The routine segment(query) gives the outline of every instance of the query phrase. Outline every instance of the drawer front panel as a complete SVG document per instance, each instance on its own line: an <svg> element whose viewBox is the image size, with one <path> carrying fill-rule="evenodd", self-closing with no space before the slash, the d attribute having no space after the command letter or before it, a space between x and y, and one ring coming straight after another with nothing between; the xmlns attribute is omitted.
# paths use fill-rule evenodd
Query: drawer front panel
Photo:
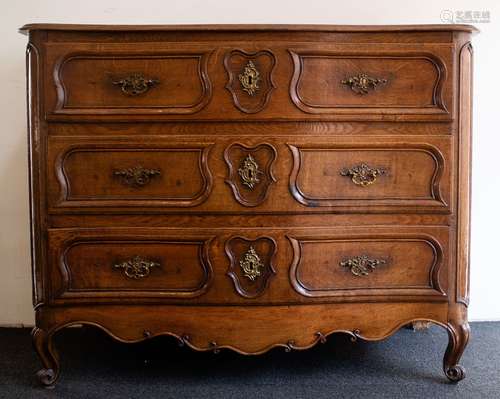
<svg viewBox="0 0 500 399"><path fill-rule="evenodd" d="M126 212L185 213L194 211L207 214L303 213L379 213L397 212L428 213L450 213L451 137L382 137L360 136L355 137L335 136L327 141L321 137L294 138L268 137L264 140L254 137L217 137L193 135L189 137L149 137L142 142L135 136L96 139L92 137L51 137L49 144L49 210L54 213L109 213Z"/></svg>
<svg viewBox="0 0 500 399"><path fill-rule="evenodd" d="M127 228L50 229L48 242L51 288L50 296L55 303L75 302L162 301L177 303L222 304L268 304L364 301L372 296L388 301L412 300L425 301L446 301L449 258L447 251L449 241L447 227L371 227L369 235L366 228L358 227L314 228L238 227L235 219L232 227L218 228Z"/></svg>
<svg viewBox="0 0 500 399"><path fill-rule="evenodd" d="M53 73L57 96L54 110L54 114L101 114L193 114L206 106L211 97L212 89L207 70L208 61L211 51L207 49L178 48L177 50L162 50L151 54L136 47L129 52L119 51L94 52L90 51L71 52L61 57L57 62Z"/></svg>
<svg viewBox="0 0 500 399"><path fill-rule="evenodd" d="M429 236L380 235L371 237L355 236L344 236L340 237L332 235L323 237L289 237L294 250L294 258L290 273L290 278L295 289L303 295L314 297L354 295L369 295L393 293L436 294L444 294L439 282L438 273L443 254L440 244Z"/></svg>
<svg viewBox="0 0 500 399"><path fill-rule="evenodd" d="M345 114L375 112L406 114L448 114L447 104L450 98L444 93L447 74L445 61L435 54L415 51L402 52L392 49L387 51L363 49L353 51L353 49L338 47L331 50L298 49L290 51L294 64L294 73L290 89L291 96L295 104L303 111L309 113L341 113Z"/></svg>
<svg viewBox="0 0 500 399"><path fill-rule="evenodd" d="M362 44L310 42L300 44L283 41L248 41L235 39L216 43L207 42L135 43L48 43L44 57L46 115L49 120L122 121L180 120L215 121L287 120L342 121L451 121L453 117L453 59L454 46L449 44Z"/></svg>
<svg viewBox="0 0 500 399"><path fill-rule="evenodd" d="M179 237L172 235L150 235L146 237L116 236L112 234L71 236L55 232L50 234L49 240L53 259L52 266L57 269L53 271L53 297L61 299L103 298L110 297L128 297L191 298L201 295L207 290L213 276L212 268L208 256L209 243L212 237L206 236Z"/></svg>
<svg viewBox="0 0 500 399"><path fill-rule="evenodd" d="M187 207L195 206L206 200L212 188L212 178L207 165L207 158L211 143L178 144L151 146L143 144L122 143L111 144L93 144L61 146L52 148L59 153L55 161L56 176L60 187L60 197L53 193L52 202L60 206L82 206L89 205L111 207L160 205L164 206Z"/></svg>
<svg viewBox="0 0 500 399"><path fill-rule="evenodd" d="M427 146L405 146L395 145L385 148L379 144L363 146L317 145L296 146L290 145L294 160L294 166L290 179L290 189L296 199L303 204L310 207L340 205L350 203L360 205L407 204L412 203L426 206L443 207L447 206L442 197L439 184L442 177L444 166L444 159L437 147Z"/></svg>

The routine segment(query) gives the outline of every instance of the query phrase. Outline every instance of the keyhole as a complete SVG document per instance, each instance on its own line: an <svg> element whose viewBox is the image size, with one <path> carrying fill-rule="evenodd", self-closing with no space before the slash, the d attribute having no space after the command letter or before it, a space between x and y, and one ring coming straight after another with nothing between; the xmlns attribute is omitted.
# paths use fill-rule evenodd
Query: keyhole
<svg viewBox="0 0 500 399"><path fill-rule="evenodd" d="M252 77L250 76L249 75L248 80L249 85L252 85Z"/></svg>

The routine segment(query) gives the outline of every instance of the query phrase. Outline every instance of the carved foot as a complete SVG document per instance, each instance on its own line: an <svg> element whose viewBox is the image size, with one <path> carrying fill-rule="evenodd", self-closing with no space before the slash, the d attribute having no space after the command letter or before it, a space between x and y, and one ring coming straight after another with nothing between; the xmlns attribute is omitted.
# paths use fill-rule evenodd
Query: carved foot
<svg viewBox="0 0 500 399"><path fill-rule="evenodd" d="M42 362L43 368L36 373L37 378L42 385L47 388L53 388L59 376L59 363L54 351L52 341L52 335L48 335L45 331L37 327L35 327L32 332L32 340L34 348Z"/></svg>
<svg viewBox="0 0 500 399"><path fill-rule="evenodd" d="M468 342L470 333L469 323L457 324L449 322L447 328L449 340L448 347L447 347L443 362L443 369L448 379L453 382L457 382L461 380L465 377L465 370L458 364Z"/></svg>

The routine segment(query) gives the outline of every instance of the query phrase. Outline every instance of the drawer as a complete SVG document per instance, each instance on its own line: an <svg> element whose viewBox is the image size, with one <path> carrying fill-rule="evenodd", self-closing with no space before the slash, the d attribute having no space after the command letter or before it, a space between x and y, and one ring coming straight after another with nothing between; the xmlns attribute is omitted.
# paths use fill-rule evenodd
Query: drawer
<svg viewBox="0 0 500 399"><path fill-rule="evenodd" d="M435 295L446 295L440 284L439 273L443 255L443 249L437 240L430 235L416 234L409 235L390 234L329 234L322 236L314 234L301 236L290 235L289 238L293 247L293 260L290 270L290 281L297 292L308 297L341 297L353 295L365 296L382 295L420 295L424 294Z"/></svg>
<svg viewBox="0 0 500 399"><path fill-rule="evenodd" d="M48 163L48 200L50 213L171 213L244 214L275 213L288 214L337 213L450 213L451 167L451 140L450 136L430 137L331 136L328 140L320 136L298 137L267 137L263 140L255 137L176 136L87 137L52 136L49 140Z"/></svg>
<svg viewBox="0 0 500 399"><path fill-rule="evenodd" d="M438 148L427 144L416 145L396 143L392 144L377 143L335 144L319 143L311 144L289 145L293 158L294 165L290 178L290 191L296 200L308 207L352 206L356 207L411 205L443 209L449 207L443 195L442 189L444 185L447 198L447 184L441 185L446 161Z"/></svg>
<svg viewBox="0 0 500 399"><path fill-rule="evenodd" d="M213 273L208 254L211 236L196 235L179 237L174 234L150 234L146 235L113 234L113 231L102 234L75 233L67 231L50 231L49 236L52 273L52 297L61 300L71 300L99 298L139 298L143 297L154 298L194 298L206 292L213 277Z"/></svg>
<svg viewBox="0 0 500 399"><path fill-rule="evenodd" d="M212 143L180 143L152 145L122 141L118 143L87 143L82 145L65 143L61 146L56 144L50 148L58 154L55 160L55 176L58 182L59 190L50 190L50 202L61 207L69 206L76 207L88 205L106 207L125 207L130 206L143 207L152 206L179 207L194 207L207 199L212 189L212 178L206 162Z"/></svg>
<svg viewBox="0 0 500 399"><path fill-rule="evenodd" d="M299 304L303 303L365 301L370 297L382 298L387 301L399 301L407 299L426 301L446 301L449 261L448 251L449 243L447 227L376 226L364 227L342 226L333 228L239 227L237 218L227 222L227 227L211 228L208 221L204 227L190 228L114 228L110 227L50 229L48 236L49 271L51 278L50 297L54 303L81 302L107 303L120 301L145 302L164 300L170 303L216 304Z"/></svg>
<svg viewBox="0 0 500 399"><path fill-rule="evenodd" d="M233 40L220 42L166 42L134 43L47 43L43 56L45 117L51 121L150 121L154 120L199 121L306 121L451 121L453 117L453 78L454 46L449 44L382 43L336 44L314 41L299 44L283 41L249 41Z"/></svg>
<svg viewBox="0 0 500 399"><path fill-rule="evenodd" d="M379 46L375 49L371 46L361 45L356 48L347 45L343 46L325 46L320 49L314 48L289 49L294 65L294 72L290 88L291 98L297 107L308 114L364 114L371 113L394 114L424 114L447 117L451 106L450 88L447 78L446 58L451 52L451 47L443 47L440 51L402 50L397 45Z"/></svg>
<svg viewBox="0 0 500 399"><path fill-rule="evenodd" d="M103 50L94 46L76 45L71 50L63 46L63 53L56 59L53 74L53 79L56 90L47 92L47 104L53 104L52 114L68 115L173 114L189 114L196 113L207 105L211 98L212 88L207 71L207 67L211 50L194 46L164 46L156 51L149 49L147 45L114 47L108 46ZM60 46L49 46L49 54L56 49L60 50Z"/></svg>

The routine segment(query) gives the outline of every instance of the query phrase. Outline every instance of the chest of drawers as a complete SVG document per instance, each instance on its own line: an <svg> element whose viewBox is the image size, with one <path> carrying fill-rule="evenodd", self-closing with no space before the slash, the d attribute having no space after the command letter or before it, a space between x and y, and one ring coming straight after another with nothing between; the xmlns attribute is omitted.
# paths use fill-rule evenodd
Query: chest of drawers
<svg viewBox="0 0 500 399"><path fill-rule="evenodd" d="M100 26L41 24L22 27L30 36L27 50L34 307L37 313L33 341L44 367L38 374L42 384L53 385L61 372L52 339L59 330L75 324L90 324L127 343L167 334L196 350L217 352L227 348L243 354L259 354L278 346L287 351L309 348L336 332L349 333L353 339L380 340L409 323L428 320L447 329L450 341L444 357L444 374L454 382L465 376L458 362L470 336L467 322L471 119L472 27L459 25L378 27L314 26Z"/></svg>

